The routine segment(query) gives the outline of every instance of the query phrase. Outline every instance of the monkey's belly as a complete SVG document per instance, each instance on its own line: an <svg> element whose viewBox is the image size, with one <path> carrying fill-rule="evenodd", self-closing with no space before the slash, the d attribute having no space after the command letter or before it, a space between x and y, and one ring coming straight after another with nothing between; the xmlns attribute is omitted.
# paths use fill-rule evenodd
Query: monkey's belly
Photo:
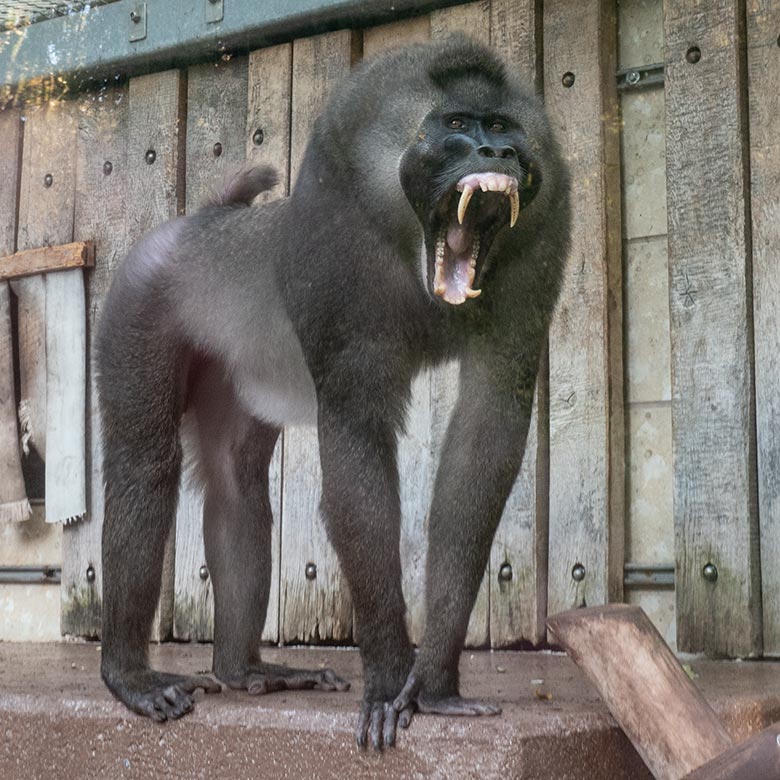
<svg viewBox="0 0 780 780"><path fill-rule="evenodd" d="M236 387L239 397L246 408L254 417L279 426L317 424L317 403L315 387L310 374L301 356L300 362L290 359L274 367L277 370L263 371L261 375L245 373L237 377Z"/></svg>

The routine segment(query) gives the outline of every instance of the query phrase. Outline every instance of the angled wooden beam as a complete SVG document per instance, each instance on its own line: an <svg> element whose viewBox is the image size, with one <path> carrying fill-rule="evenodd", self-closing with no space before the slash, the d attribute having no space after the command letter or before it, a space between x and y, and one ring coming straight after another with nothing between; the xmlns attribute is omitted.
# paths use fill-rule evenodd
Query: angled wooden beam
<svg viewBox="0 0 780 780"><path fill-rule="evenodd" d="M0 280L5 280L81 267L94 267L95 248L93 241L82 241L56 246L36 248L19 252L0 258Z"/></svg>

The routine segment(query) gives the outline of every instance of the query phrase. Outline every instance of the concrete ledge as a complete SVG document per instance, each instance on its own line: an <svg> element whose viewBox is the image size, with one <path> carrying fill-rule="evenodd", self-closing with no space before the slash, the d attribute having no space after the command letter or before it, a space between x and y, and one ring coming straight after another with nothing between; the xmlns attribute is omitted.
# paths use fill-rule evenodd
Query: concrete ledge
<svg viewBox="0 0 780 780"><path fill-rule="evenodd" d="M643 780L650 775L591 687L566 656L537 653L464 653L462 667L464 694L491 698L500 702L505 710L498 718L450 719L418 715L395 749L384 754L361 753L354 747L353 732L362 683L357 652L337 649L290 649L265 651L267 660L301 666L330 666L354 683L349 694L279 693L257 698L227 690L218 696L201 697L194 712L182 720L160 726L132 714L115 702L99 680L99 646L94 644L22 644L0 643L0 777L6 780L37 778L152 778L156 777L339 780L350 778L439 778L448 780L504 778L574 780ZM738 739L780 718L780 664L768 662L725 662L695 661L696 682ZM211 652L209 646L170 645L153 648L153 665L171 671L192 672L210 668ZM539 687L553 698L540 700L535 691Z"/></svg>

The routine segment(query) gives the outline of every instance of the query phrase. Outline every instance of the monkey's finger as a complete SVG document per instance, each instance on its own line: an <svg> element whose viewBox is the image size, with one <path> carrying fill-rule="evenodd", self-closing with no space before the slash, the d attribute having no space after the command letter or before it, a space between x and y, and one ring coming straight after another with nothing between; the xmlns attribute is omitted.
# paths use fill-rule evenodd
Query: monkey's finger
<svg viewBox="0 0 780 780"><path fill-rule="evenodd" d="M194 678L190 684L182 686L184 690L190 693L199 688L203 689L205 693L218 693L222 692L222 687L220 683L208 677L202 676Z"/></svg>
<svg viewBox="0 0 780 780"><path fill-rule="evenodd" d="M420 690L421 686L414 673L410 673L404 686L394 701L393 706L396 711L399 712L407 708L414 703Z"/></svg>
<svg viewBox="0 0 780 780"><path fill-rule="evenodd" d="M456 696L437 699L428 699L422 695L417 702L419 711L428 714L436 714L454 716L493 716L501 714L501 707L491 703L473 699L466 699Z"/></svg>
<svg viewBox="0 0 780 780"><path fill-rule="evenodd" d="M361 749L365 749L367 745L369 724L371 715L371 703L366 701L361 702L361 706L356 733L356 744Z"/></svg>
<svg viewBox="0 0 780 780"><path fill-rule="evenodd" d="M401 711L398 718L398 726L404 729L408 728L412 720L415 710L415 706L409 706Z"/></svg>
<svg viewBox="0 0 780 780"><path fill-rule="evenodd" d="M385 747L391 747L395 745L396 733L396 727L398 714L390 702L384 703L384 722L382 738Z"/></svg>
<svg viewBox="0 0 780 780"><path fill-rule="evenodd" d="M166 710L167 716L171 718L178 718L192 710L194 706L191 696L176 685L171 685L163 689L162 696L165 701L169 706Z"/></svg>
<svg viewBox="0 0 780 780"><path fill-rule="evenodd" d="M350 690L350 683L339 676L331 669L324 669L323 675L326 681L332 686L332 690L340 691L341 692Z"/></svg>
<svg viewBox="0 0 780 780"><path fill-rule="evenodd" d="M372 708L371 714L370 733L370 737L372 746L376 751L380 751L382 747L383 724L384 720L385 708L383 703L375 703Z"/></svg>

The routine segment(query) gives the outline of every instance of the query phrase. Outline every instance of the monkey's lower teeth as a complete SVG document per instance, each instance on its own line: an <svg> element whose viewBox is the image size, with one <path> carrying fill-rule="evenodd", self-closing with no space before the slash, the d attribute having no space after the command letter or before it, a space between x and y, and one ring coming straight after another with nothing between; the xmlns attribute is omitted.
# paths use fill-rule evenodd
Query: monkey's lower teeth
<svg viewBox="0 0 780 780"><path fill-rule="evenodd" d="M479 253L479 237L475 236L472 240L468 260L461 254L459 258L449 246L451 258L445 259L448 247L447 238L447 233L444 228L437 239L435 254L435 272L433 288L434 294L442 298L447 302L454 305L460 305L468 299L475 298L481 295L481 290L472 289L476 271L476 264Z"/></svg>

